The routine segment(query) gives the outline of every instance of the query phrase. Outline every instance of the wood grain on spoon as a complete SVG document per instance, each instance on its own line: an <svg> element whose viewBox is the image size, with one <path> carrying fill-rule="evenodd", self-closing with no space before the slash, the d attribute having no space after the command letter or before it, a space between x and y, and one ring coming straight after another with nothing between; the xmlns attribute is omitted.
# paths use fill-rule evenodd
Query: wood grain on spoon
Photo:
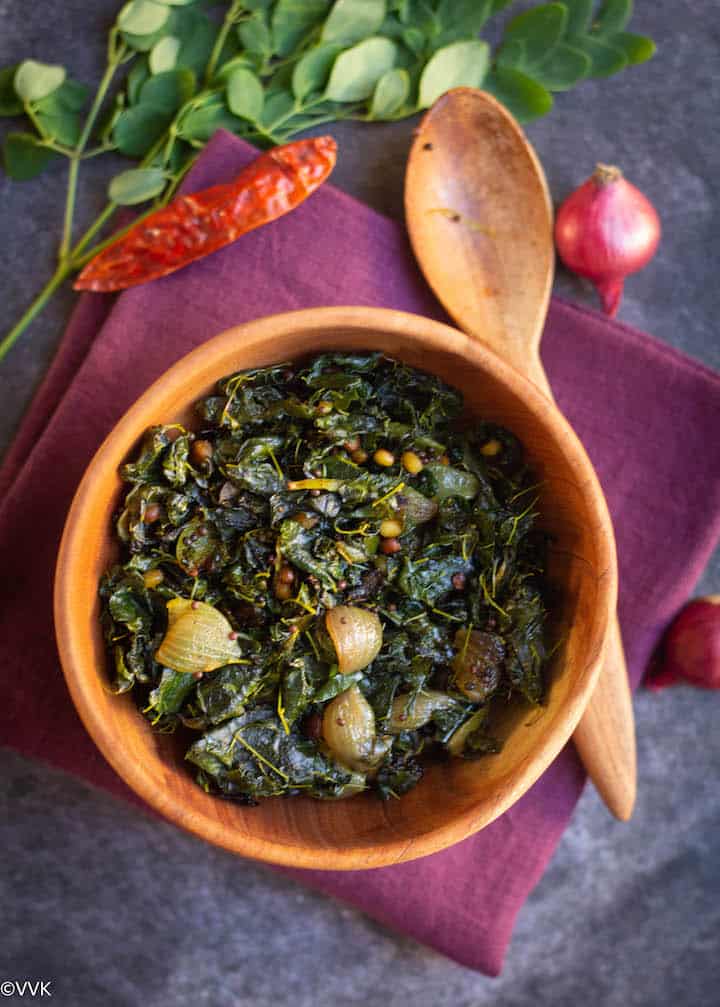
<svg viewBox="0 0 720 1007"><path fill-rule="evenodd" d="M432 289L459 326L487 344L552 397L551 389L540 360L539 347L553 281L554 261L551 201L542 166L517 123L502 105L485 92L459 87L440 98L422 121L410 152L405 183L405 205L408 231L419 264ZM636 763L634 722L626 666L617 619L608 640L603 671L574 737L582 761L609 810L622 821L631 817L636 791Z"/></svg>

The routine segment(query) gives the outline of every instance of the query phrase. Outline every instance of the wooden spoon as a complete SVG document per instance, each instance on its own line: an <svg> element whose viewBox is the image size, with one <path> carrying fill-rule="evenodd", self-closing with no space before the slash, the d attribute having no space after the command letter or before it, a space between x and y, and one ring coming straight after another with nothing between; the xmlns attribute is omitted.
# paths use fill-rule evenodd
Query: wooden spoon
<svg viewBox="0 0 720 1007"><path fill-rule="evenodd" d="M440 98L422 120L410 153L405 182L405 205L407 225L415 254L426 278L440 301L462 329L482 340L553 398L540 358L539 346L551 290L554 270L553 210L544 172L535 153L512 115L488 93L469 88L456 88ZM614 619L598 684L573 736L582 761L609 810L622 821L631 817L636 794L636 761L634 723L626 666L618 624Z"/></svg>

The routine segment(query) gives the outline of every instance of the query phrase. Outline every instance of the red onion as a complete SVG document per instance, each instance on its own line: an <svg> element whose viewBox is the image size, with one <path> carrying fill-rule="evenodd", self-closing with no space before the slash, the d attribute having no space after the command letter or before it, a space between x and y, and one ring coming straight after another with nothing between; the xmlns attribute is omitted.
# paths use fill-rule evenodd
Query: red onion
<svg viewBox="0 0 720 1007"><path fill-rule="evenodd" d="M689 601L669 627L645 683L649 688L657 690L679 682L686 682L702 688L720 689L720 594Z"/></svg>
<svg viewBox="0 0 720 1007"><path fill-rule="evenodd" d="M605 313L614 318L621 299L625 277L643 268L655 254L661 235L661 226L657 212L645 196L622 176L622 172L617 167L598 164L593 175L564 201L557 214L555 226L555 240L559 255L568 268L592 281L600 293Z"/></svg>

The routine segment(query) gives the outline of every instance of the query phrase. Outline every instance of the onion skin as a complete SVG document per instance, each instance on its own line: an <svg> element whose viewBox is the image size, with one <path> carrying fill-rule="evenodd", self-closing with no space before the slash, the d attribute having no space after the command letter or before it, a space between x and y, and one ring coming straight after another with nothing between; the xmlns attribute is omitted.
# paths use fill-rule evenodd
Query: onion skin
<svg viewBox="0 0 720 1007"><path fill-rule="evenodd" d="M559 208L555 224L555 243L561 259L570 270L592 281L600 294L605 313L612 317L616 315L622 295L625 277L643 268L655 255L661 236L660 219L654 207L640 191L623 177L618 168L599 164L594 174L568 197Z"/></svg>
<svg viewBox="0 0 720 1007"><path fill-rule="evenodd" d="M156 660L165 667L178 672L196 674L202 674L242 660L242 652L232 632L232 626L222 613L209 604L176 597L167 604L168 624L166 634L155 655Z"/></svg>
<svg viewBox="0 0 720 1007"><path fill-rule="evenodd" d="M720 689L720 594L692 600L681 611L667 630L658 656L646 680L647 687L656 691L673 684L684 683L707 689Z"/></svg>
<svg viewBox="0 0 720 1007"><path fill-rule="evenodd" d="M356 772L368 773L383 759L390 746L390 738L381 739L376 736L375 716L372 708L357 686L353 686L332 700L326 707L323 714L322 731L323 738L334 757L344 766Z"/></svg>
<svg viewBox="0 0 720 1007"><path fill-rule="evenodd" d="M364 669L371 663L380 651L383 641L383 631L381 622L375 613L356 606L337 606L327 612L325 624L336 651L340 674L350 674Z"/></svg>

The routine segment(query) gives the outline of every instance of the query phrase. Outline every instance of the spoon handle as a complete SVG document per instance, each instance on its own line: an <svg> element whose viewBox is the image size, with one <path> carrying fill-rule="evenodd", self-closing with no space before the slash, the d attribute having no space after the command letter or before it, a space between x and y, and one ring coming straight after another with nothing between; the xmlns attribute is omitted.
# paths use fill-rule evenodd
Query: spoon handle
<svg viewBox="0 0 720 1007"><path fill-rule="evenodd" d="M578 753L588 774L608 809L618 820L627 821L631 817L636 797L636 753L634 719L626 662L618 620L615 614L609 627L604 660L596 686L573 736ZM519 368L549 397L553 399L552 391L538 353L528 353Z"/></svg>
<svg viewBox="0 0 720 1007"><path fill-rule="evenodd" d="M596 686L573 736L578 753L587 772L609 811L619 820L626 821L631 817L636 797L636 750L633 708L626 663L618 620L615 614L609 627L604 660ZM515 359L510 360L549 397L553 398L552 391L538 354L526 351L525 357L519 362ZM492 346L507 358L507 347Z"/></svg>
<svg viewBox="0 0 720 1007"><path fill-rule="evenodd" d="M613 815L620 820L627 821L631 817L636 797L636 753L634 723L631 695L619 625L616 617L611 625L606 646L604 662L594 691L573 736L575 744L583 764L605 804Z"/></svg>

